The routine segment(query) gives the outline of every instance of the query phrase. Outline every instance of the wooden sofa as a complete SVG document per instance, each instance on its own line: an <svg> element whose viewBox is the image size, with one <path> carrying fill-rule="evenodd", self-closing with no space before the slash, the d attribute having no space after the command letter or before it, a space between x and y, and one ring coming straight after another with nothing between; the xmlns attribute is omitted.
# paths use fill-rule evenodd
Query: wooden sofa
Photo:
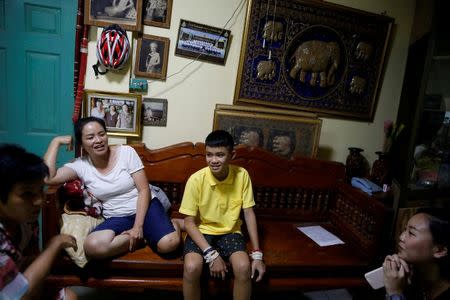
<svg viewBox="0 0 450 300"><path fill-rule="evenodd" d="M253 182L260 241L268 271L262 283L255 284L254 292L305 290L345 287L361 287L365 285L363 274L371 268L375 259L380 257L380 253L387 235L386 230L389 220L390 212L381 202L353 188L344 182L344 164L307 158L284 159L258 148L237 146L236 157L232 163L245 167L249 173ZM147 247L109 261L92 261L83 269L78 268L65 256L54 266L46 282L47 286L59 286L76 285L135 290L156 289L181 291L183 264L179 253L166 257L161 257ZM182 198L185 182L192 173L205 166L204 144L194 144L187 142L156 150L149 150L142 144L133 145L142 159L149 182L162 187L173 203L172 215L180 216L177 210ZM50 188L43 210L43 238L45 243L58 232L61 207L58 189ZM295 227L307 224L320 224L343 240L346 244L324 247L320 247ZM223 281L208 279L210 290L230 285L231 280Z"/></svg>

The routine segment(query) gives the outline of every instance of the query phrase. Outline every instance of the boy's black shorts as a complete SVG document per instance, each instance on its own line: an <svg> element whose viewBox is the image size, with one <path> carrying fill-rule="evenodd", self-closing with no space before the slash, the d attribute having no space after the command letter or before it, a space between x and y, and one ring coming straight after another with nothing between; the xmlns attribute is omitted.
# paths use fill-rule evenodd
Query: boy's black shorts
<svg viewBox="0 0 450 300"><path fill-rule="evenodd" d="M246 251L246 243L244 238L242 234L236 233L230 233L232 234L216 235L212 235L204 234L205 239L208 241L209 245L216 249L219 253L222 258L228 259L234 252L241 251ZM184 245L184 250L183 257L189 253L197 253L203 256L203 252L191 238L187 235Z"/></svg>

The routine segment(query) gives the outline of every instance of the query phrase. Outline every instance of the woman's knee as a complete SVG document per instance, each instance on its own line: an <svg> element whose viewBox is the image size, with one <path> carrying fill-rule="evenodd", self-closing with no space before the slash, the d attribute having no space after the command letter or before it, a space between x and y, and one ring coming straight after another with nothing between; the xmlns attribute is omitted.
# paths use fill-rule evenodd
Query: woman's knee
<svg viewBox="0 0 450 300"><path fill-rule="evenodd" d="M157 249L159 253L168 253L174 251L178 248L181 239L180 234L176 231L175 231L166 235L159 240L157 244Z"/></svg>
<svg viewBox="0 0 450 300"><path fill-rule="evenodd" d="M97 236L88 235L84 243L84 249L87 256L93 257L100 256L107 251L110 244L110 242L106 242L105 240L100 238Z"/></svg>

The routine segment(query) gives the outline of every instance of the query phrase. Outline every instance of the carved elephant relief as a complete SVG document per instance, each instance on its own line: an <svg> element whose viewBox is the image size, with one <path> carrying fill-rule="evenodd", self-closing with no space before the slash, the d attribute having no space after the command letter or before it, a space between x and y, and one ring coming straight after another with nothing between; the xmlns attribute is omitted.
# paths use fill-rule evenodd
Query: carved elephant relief
<svg viewBox="0 0 450 300"><path fill-rule="evenodd" d="M340 48L337 42L326 42L318 40L312 40L301 43L295 51L290 61L294 61L294 65L289 74L291 78L295 79L300 71L299 80L304 83L306 80L306 76L309 72L311 74L311 78L309 82L310 86L315 86L318 76L320 80L319 87L325 87L333 85L335 82L335 75L340 63Z"/></svg>
<svg viewBox="0 0 450 300"><path fill-rule="evenodd" d="M366 61L371 57L373 50L373 46L365 42L359 42L355 50L355 57L360 60L365 61Z"/></svg>
<svg viewBox="0 0 450 300"><path fill-rule="evenodd" d="M257 66L257 79L262 80L272 80L275 76L275 64L273 61L269 60L265 61L260 61Z"/></svg>
<svg viewBox="0 0 450 300"><path fill-rule="evenodd" d="M353 76L350 82L350 86L349 89L350 93L358 95L360 95L364 93L366 87L367 81L366 79L359 76Z"/></svg>
<svg viewBox="0 0 450 300"><path fill-rule="evenodd" d="M269 21L267 21L264 26L263 30L263 34L262 36L264 40L276 42L281 40L283 37L283 23L279 22Z"/></svg>

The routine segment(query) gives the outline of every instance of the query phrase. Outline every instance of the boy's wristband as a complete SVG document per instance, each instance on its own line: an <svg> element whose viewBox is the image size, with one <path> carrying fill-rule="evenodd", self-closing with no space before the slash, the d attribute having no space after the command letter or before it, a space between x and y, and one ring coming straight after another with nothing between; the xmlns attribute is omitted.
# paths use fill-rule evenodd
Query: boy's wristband
<svg viewBox="0 0 450 300"><path fill-rule="evenodd" d="M215 260L219 255L218 251L212 248L210 249L205 250L206 252L203 257L204 257L206 263L209 264Z"/></svg>
<svg viewBox="0 0 450 300"><path fill-rule="evenodd" d="M263 260L263 254L261 250L257 249L253 250L250 254L250 257L254 260Z"/></svg>
<svg viewBox="0 0 450 300"><path fill-rule="evenodd" d="M203 255L203 256L210 252L214 250L215 249L211 246L208 247L204 250L202 251Z"/></svg>
<svg viewBox="0 0 450 300"><path fill-rule="evenodd" d="M395 294L389 295L387 293L385 299L388 300L405 300L405 298L403 294Z"/></svg>

